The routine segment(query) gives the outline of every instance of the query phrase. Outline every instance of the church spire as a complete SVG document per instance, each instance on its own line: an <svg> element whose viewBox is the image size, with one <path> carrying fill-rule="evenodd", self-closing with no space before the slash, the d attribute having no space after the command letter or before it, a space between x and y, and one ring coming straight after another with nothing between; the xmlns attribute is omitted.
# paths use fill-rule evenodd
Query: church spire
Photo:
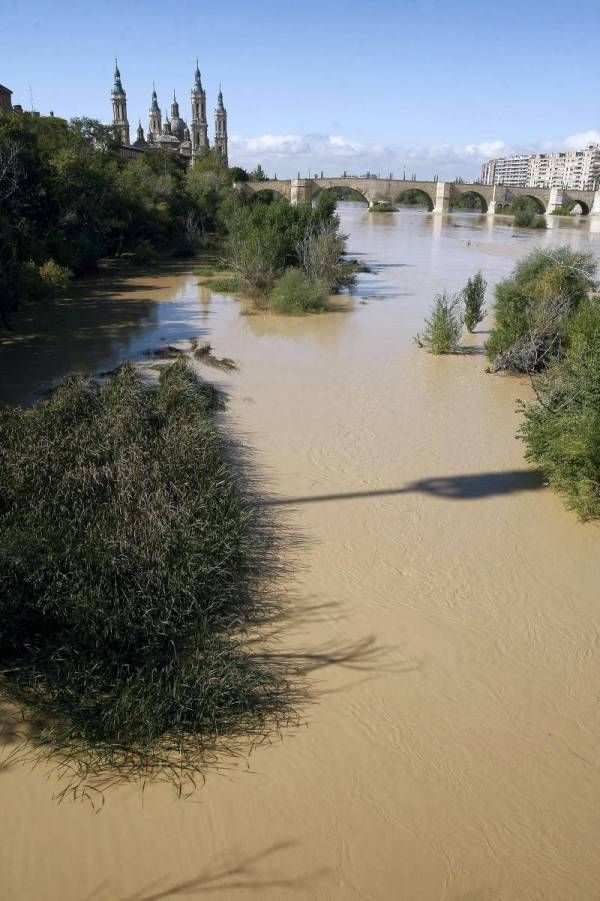
<svg viewBox="0 0 600 901"><path fill-rule="evenodd" d="M192 145L192 159L196 160L205 154L209 150L208 131L208 126L206 112L206 95L202 85L198 61L197 58L193 86L191 92L191 109L192 113L191 117L190 126Z"/></svg>
<svg viewBox="0 0 600 901"><path fill-rule="evenodd" d="M129 125L127 117L127 107L126 94L123 88L119 69L117 59L115 58L114 82L111 97L113 112L113 126L123 145L129 145L130 141L129 129Z"/></svg>
<svg viewBox="0 0 600 901"><path fill-rule="evenodd" d="M227 113L223 101L223 97L221 85L219 85L218 103L215 112L215 146L219 153L221 160L225 166L228 166L228 146L227 123Z"/></svg>

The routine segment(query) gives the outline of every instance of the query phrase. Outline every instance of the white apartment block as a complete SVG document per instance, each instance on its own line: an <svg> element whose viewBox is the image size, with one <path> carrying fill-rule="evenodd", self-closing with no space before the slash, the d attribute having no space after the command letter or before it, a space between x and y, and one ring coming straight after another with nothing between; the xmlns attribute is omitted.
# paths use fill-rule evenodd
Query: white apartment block
<svg viewBox="0 0 600 901"><path fill-rule="evenodd" d="M512 187L561 188L577 190L592 190L600 188L600 144L590 144L585 149L548 154L520 155L490 160L482 166L482 174L481 179L484 184L497 184Z"/></svg>

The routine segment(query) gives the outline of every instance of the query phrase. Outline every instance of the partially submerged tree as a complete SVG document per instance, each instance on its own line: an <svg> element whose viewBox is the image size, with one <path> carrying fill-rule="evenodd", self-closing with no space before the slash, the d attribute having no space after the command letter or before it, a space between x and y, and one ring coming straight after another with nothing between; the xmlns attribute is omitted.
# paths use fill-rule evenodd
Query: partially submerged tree
<svg viewBox="0 0 600 901"><path fill-rule="evenodd" d="M418 334L414 339L419 346L425 347L433 354L449 354L457 352L462 332L463 322L461 312L461 295L450 295L446 292L436 295L429 319L425 319L425 326L423 332Z"/></svg>
<svg viewBox="0 0 600 901"><path fill-rule="evenodd" d="M552 250L535 250L517 265L512 276L497 285L494 309L495 323L485 348L493 371L507 369L519 372L534 372L545 368L553 358L559 356L565 335L564 324L593 289L597 264L592 254L574 251L566 245Z"/></svg>
<svg viewBox="0 0 600 901"><path fill-rule="evenodd" d="M483 319L486 314L484 306L487 283L483 277L480 270L473 278L469 278L463 291L464 313L464 322L466 327L469 332L473 332L475 328Z"/></svg>

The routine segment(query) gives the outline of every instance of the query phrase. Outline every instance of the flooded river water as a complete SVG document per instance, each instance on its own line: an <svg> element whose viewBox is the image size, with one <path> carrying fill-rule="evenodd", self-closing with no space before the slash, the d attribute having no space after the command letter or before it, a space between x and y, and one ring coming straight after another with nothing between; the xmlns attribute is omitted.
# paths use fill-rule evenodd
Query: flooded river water
<svg viewBox="0 0 600 901"><path fill-rule="evenodd" d="M349 309L312 317L243 316L235 299L211 294L181 266L139 277L110 273L79 289L73 298L27 314L0 346L0 402L29 402L73 367L105 370L172 340L203 334L219 356L233 357L240 370L215 376L230 397L224 423L253 448L267 486L295 530L307 540L293 586L297 616L285 627L281 646L318 655L311 678L316 698L304 712L306 724L223 774L209 773L206 785L189 800L176 800L167 787L114 789L98 816L83 805L52 801L55 776L14 766L1 771L0 896L20 901L98 901L216 897L226 899L294 898L420 901L593 901L600 895L600 527L580 524L526 466L516 433L518 399L530 397L527 381L486 374L481 350L489 320L467 342L470 353L435 359L412 342L437 290L457 290L480 268L492 287L532 246L566 243L600 254L600 223L553 221L549 231L514 234L510 225L466 213L442 218L418 212L370 215L362 206L342 205L341 214L350 249L377 270L362 277Z"/></svg>

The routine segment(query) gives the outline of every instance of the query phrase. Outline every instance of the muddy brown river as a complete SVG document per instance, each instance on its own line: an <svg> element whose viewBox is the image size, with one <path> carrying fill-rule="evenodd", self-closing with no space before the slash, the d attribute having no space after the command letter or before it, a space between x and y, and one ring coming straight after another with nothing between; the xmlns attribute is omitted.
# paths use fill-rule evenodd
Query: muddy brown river
<svg viewBox="0 0 600 901"><path fill-rule="evenodd" d="M357 294L336 313L300 318L240 315L239 301L210 293L181 265L139 276L111 271L77 289L70 298L21 316L12 335L0 338L0 402L31 402L71 369L109 370L126 357L140 358L161 343L203 335L218 356L234 357L240 368L235 373L201 370L229 394L224 423L252 448L266 485L293 529L306 540L292 584L295 614L283 628L281 647L310 654L314 700L303 712L305 724L221 771L209 771L205 785L188 800L177 800L167 786L114 789L96 816L86 804L52 800L60 786L53 774L14 765L0 771L0 896L15 901L140 901L177 898L267 899L308 898L328 901L596 901L600 896L600 527L579 524L523 461L523 446L514 436L518 425L517 400L531 396L528 382L486 373L481 349L490 319L467 341L468 353L435 359L412 342L437 290L457 290L480 268L492 287L533 246L565 243L600 254L600 221L553 220L548 231L515 234L509 224L467 213L441 218L417 211L376 215L350 203L340 210L350 249L377 270L360 278Z"/></svg>

